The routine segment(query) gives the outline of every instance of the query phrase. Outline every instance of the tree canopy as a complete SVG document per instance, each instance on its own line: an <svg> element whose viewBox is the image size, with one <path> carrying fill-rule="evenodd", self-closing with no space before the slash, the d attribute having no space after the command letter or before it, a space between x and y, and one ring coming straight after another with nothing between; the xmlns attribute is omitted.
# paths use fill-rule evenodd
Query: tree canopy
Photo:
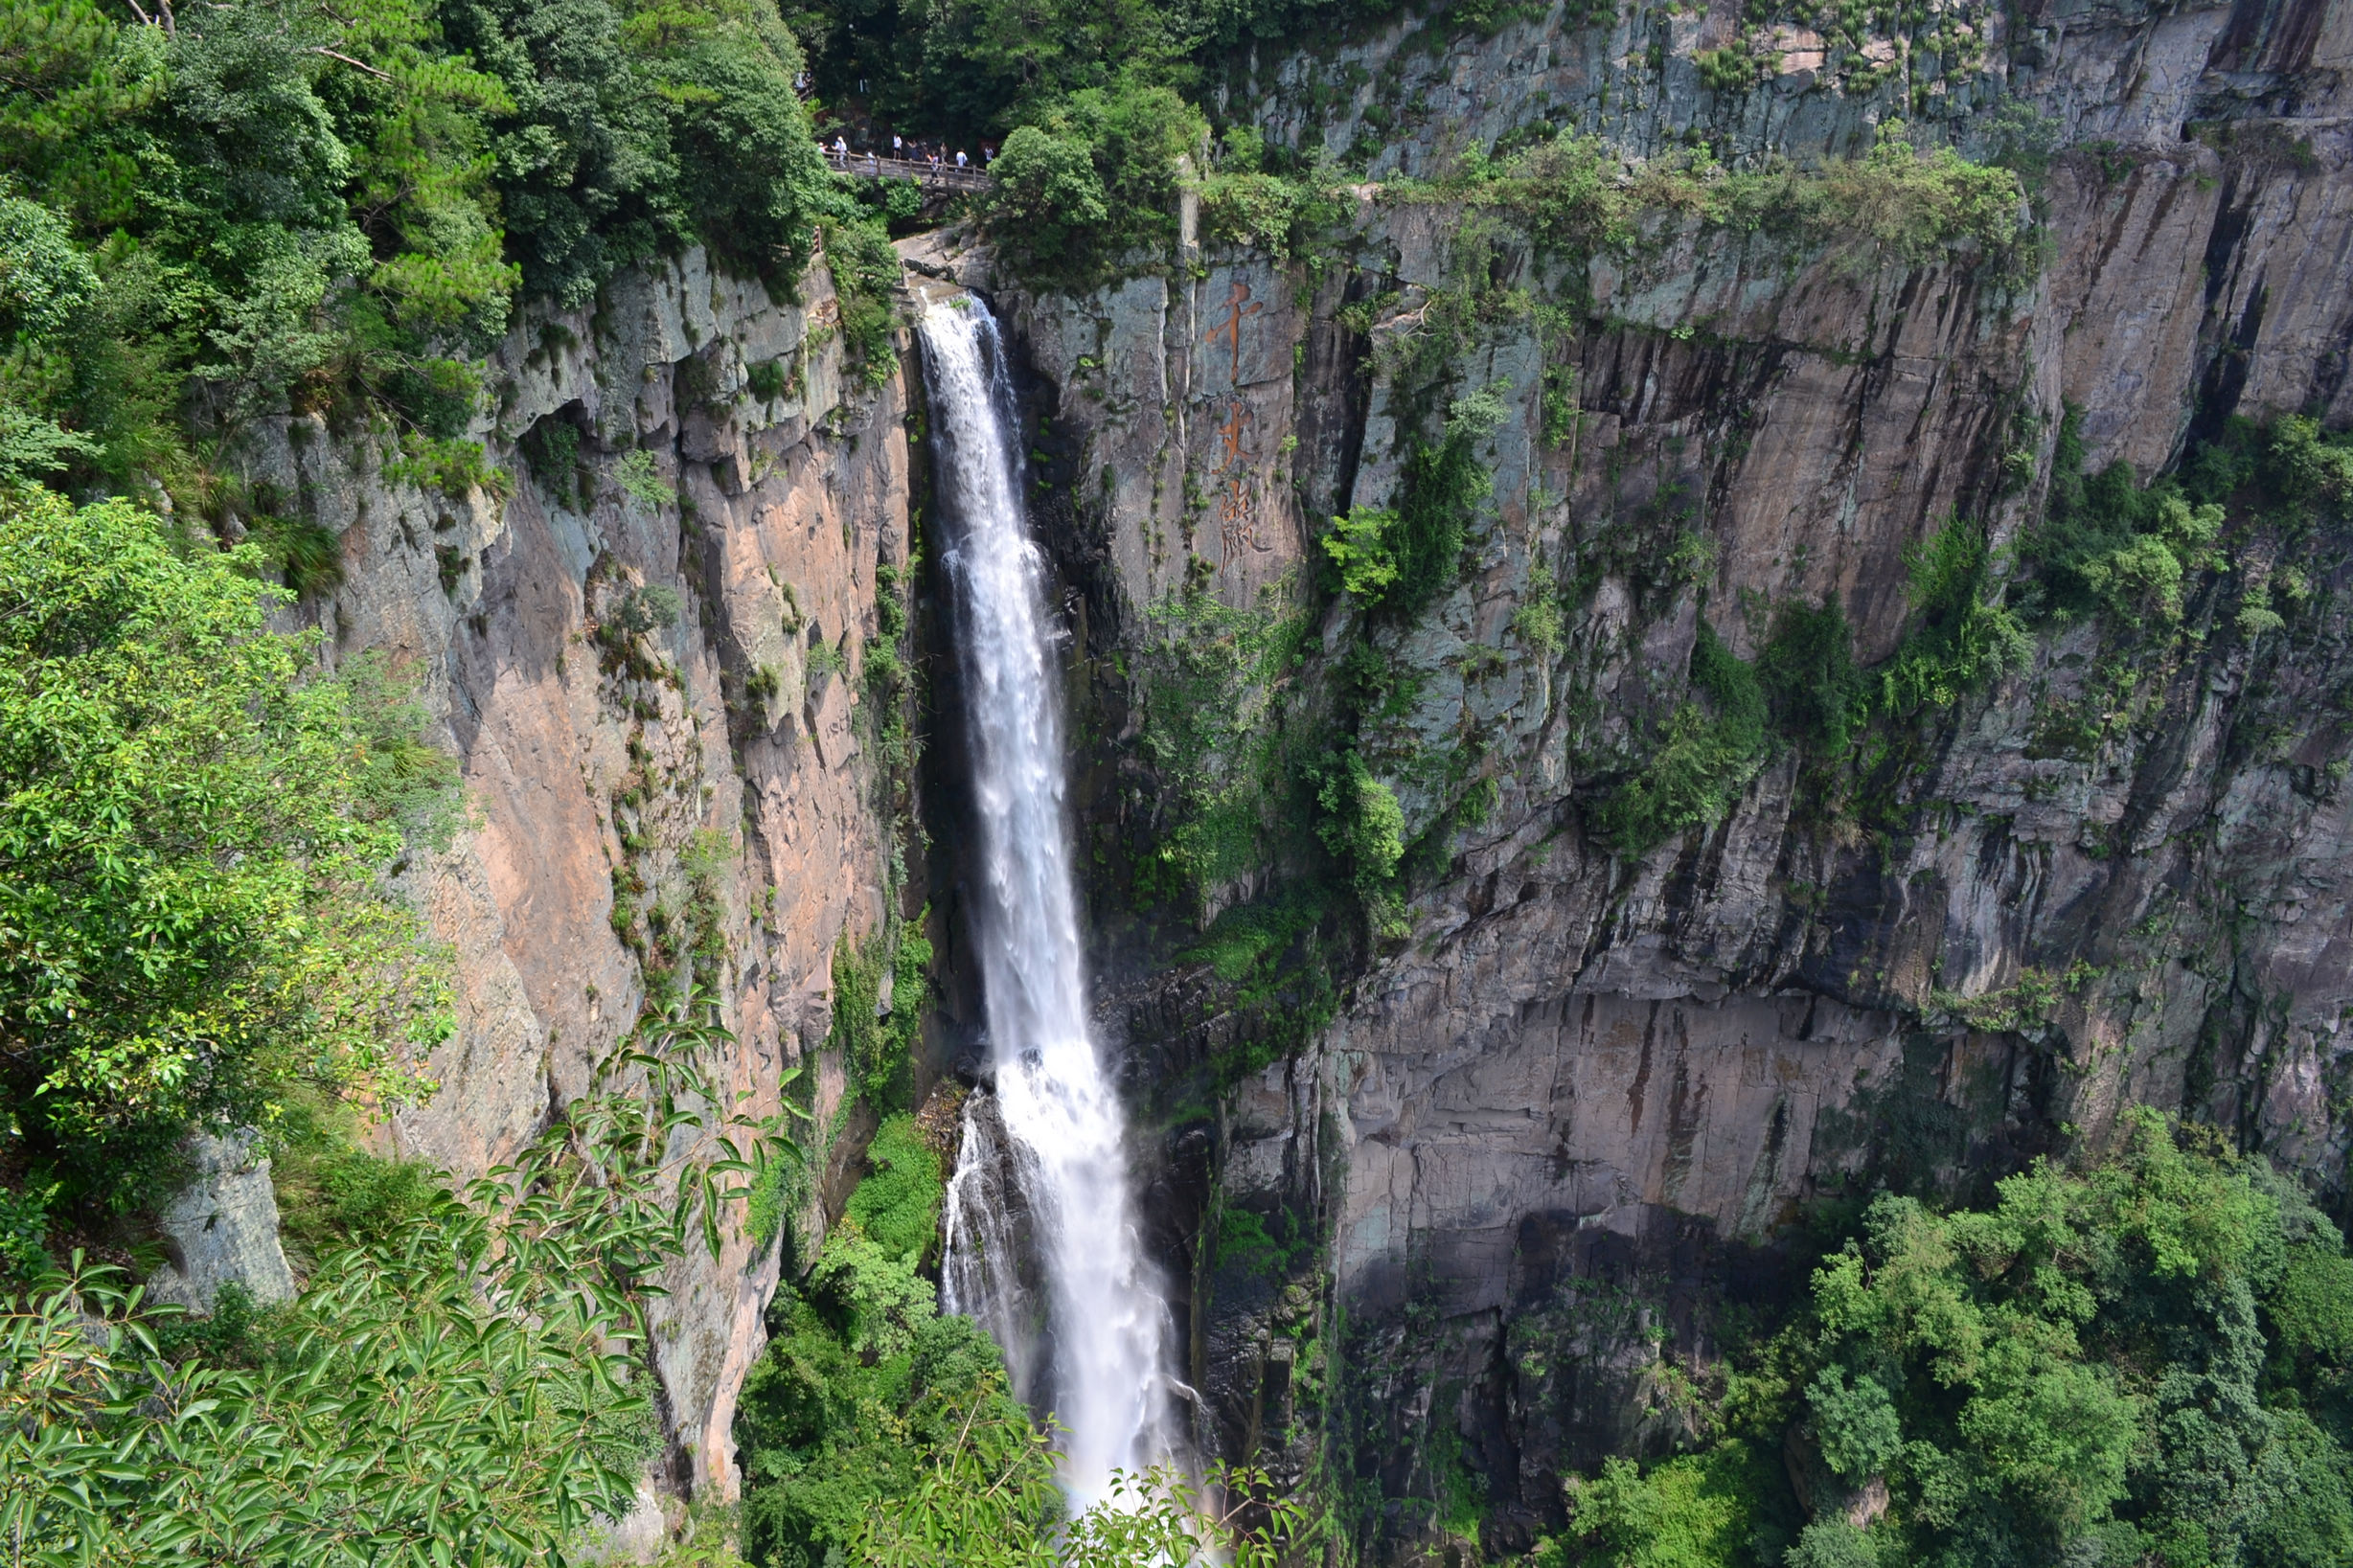
<svg viewBox="0 0 2353 1568"><path fill-rule="evenodd" d="M474 407L480 357L503 331L518 291L580 306L617 267L697 241L787 289L812 252L818 220L852 210L825 171L796 91L800 48L765 0L637 4L625 0L372 0L331 9L273 0L120 13L92 0L8 0L0 6L0 158L12 185L0 198L0 477L122 489L155 481L198 509L221 500L206 453L246 416L289 409L380 422L417 442L459 442Z"/></svg>
<svg viewBox="0 0 2353 1568"><path fill-rule="evenodd" d="M1868 1205L1856 1235L1821 1261L1795 1322L1748 1359L1723 1403L1715 1445L1642 1471L1619 1459L1598 1480L1571 1484L1571 1532L1538 1554L1538 1562L1692 1567L1780 1560L1796 1568L2002 1568L2061 1562L2197 1564L2214 1568L2318 1568L2353 1557L2353 1265L2340 1234L2289 1178L2143 1109L2133 1113L2116 1157L2073 1170L2045 1161L2001 1181L1991 1206L1943 1211L1915 1197L1883 1193ZM1809 1474L1815 1522L1790 1508L1786 1469ZM1883 1487L1885 1506L1861 1508L1867 1529L1847 1522L1856 1504Z"/></svg>
<svg viewBox="0 0 2353 1568"><path fill-rule="evenodd" d="M268 615L287 595L257 580L258 550L181 552L159 517L120 501L77 509L49 491L22 489L0 496L0 1102L13 1168L45 1168L75 1194L116 1206L138 1200L185 1128L197 1123L263 1123L296 1084L400 1092L447 1026L447 992L417 915L383 883L413 834L430 838L454 791L454 762L420 740L421 716L372 660L329 676L312 670L313 639L269 629Z"/></svg>

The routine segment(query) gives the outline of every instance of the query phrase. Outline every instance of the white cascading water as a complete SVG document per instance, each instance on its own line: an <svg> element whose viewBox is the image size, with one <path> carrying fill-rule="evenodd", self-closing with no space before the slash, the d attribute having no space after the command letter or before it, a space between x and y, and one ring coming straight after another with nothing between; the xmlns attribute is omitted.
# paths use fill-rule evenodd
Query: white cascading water
<svg viewBox="0 0 2353 1568"><path fill-rule="evenodd" d="M1100 1498L1114 1468L1134 1472L1171 1458L1165 1296L1143 1254L1133 1216L1123 1111L1089 1032L1073 875L1057 672L1042 593L1042 557L1026 531L1018 423L995 322L978 298L960 294L928 303L919 324L931 413L935 494L952 540L944 559L952 582L983 876L976 933L994 1088L971 1096L948 1207L947 1306L978 1319L1003 1346L1017 1393L1059 1418L1065 1488L1082 1507Z"/></svg>

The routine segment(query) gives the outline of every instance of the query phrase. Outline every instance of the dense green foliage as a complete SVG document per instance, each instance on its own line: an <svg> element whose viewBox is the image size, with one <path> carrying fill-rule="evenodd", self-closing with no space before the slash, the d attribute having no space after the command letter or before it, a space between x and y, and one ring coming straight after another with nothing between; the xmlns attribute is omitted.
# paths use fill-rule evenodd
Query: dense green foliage
<svg viewBox="0 0 2353 1568"><path fill-rule="evenodd" d="M782 1286L769 1311L770 1344L743 1386L737 1430L744 1474L744 1555L760 1568L1073 1563L1123 1568L1224 1560L1273 1566L1266 1539L1242 1540L1215 1507L1197 1514L1184 1485L1173 1476L1123 1480L1141 1507L1106 1505L1069 1517L1045 1436L1008 1391L999 1351L972 1320L938 1313L932 1283L916 1271L938 1231L943 1194L939 1160L908 1116L886 1119L867 1150L871 1170L853 1193L845 1219L804 1280ZM1263 1478L1226 1476L1238 1503L1263 1491ZM1296 1511L1278 1508L1273 1539L1296 1529Z"/></svg>
<svg viewBox="0 0 2353 1568"><path fill-rule="evenodd" d="M971 1320L938 1315L932 1284L917 1272L937 1238L944 1189L938 1154L926 1146L910 1116L886 1118L868 1148L871 1170L851 1194L845 1225L830 1238L805 1279L782 1285L769 1310L770 1343L743 1387L737 1430L745 1479L744 1551L761 1568L818 1568L851 1545L878 1499L909 1492L963 1426L979 1424L986 1443L1027 1441L1028 1413L1006 1396L996 1349Z"/></svg>
<svg viewBox="0 0 2353 1568"><path fill-rule="evenodd" d="M1595 829L1620 852L1636 855L1672 833L1722 819L1752 777L1765 750L1767 703L1755 671L1725 646L1707 622L1701 620L1690 662L1690 688L1695 697L1677 703L1638 773L1602 802L1596 811Z"/></svg>
<svg viewBox="0 0 2353 1568"><path fill-rule="evenodd" d="M2025 544L2024 557L2035 564L2048 603L2063 615L2104 609L2133 622L2148 616L2167 625L2182 619L2183 578L2216 564L2211 547L2223 523L2223 508L2211 502L2193 507L2171 478L2143 490L2122 463L2090 477L2082 473L2082 445L2071 414L2061 426L2046 520Z"/></svg>
<svg viewBox="0 0 2353 1568"><path fill-rule="evenodd" d="M1315 1544L1302 1509L1274 1490L1264 1472L1213 1465L1204 1484L1197 1484L1171 1466L1134 1475L1115 1472L1107 1494L1072 1517L1057 1518L1042 1436L1007 1433L998 1445L984 1445L964 1435L909 1496L882 1504L852 1548L850 1562L874 1568L1276 1568ZM1042 1530L1034 1522L1041 1516L1056 1521Z"/></svg>
<svg viewBox="0 0 2353 1568"><path fill-rule="evenodd" d="M1146 0L971 0L919 5L901 0L831 0L788 12L794 28L807 43L819 95L828 103L856 100L886 123L972 142L1038 122L1050 106L1080 91L1115 92L1136 85L1198 86L1201 62L1215 62L1243 40L1282 38L1309 29L1389 14L1404 9L1399 0L1244 0L1208 7L1153 4Z"/></svg>
<svg viewBox="0 0 2353 1568"><path fill-rule="evenodd" d="M1323 813L1317 829L1328 848L1349 870L1360 895L1379 900L1395 875L1405 852L1403 810L1392 788L1373 774L1358 750L1343 750L1326 771L1317 798Z"/></svg>
<svg viewBox="0 0 2353 1568"><path fill-rule="evenodd" d="M1575 1562L1610 1563L1612 1568L1704 1568L1748 1561L1761 1534L1770 1539L1769 1498L1777 1486L1770 1450L1731 1439L1700 1453L1677 1456L1644 1471L1623 1457L1607 1460L1594 1479L1572 1478L1569 1488L1580 1536L1546 1542L1534 1554L1532 1568L1564 1568ZM1794 1557L1782 1558L1788 1568L1800 1568Z"/></svg>
<svg viewBox="0 0 2353 1568"><path fill-rule="evenodd" d="M1291 739L1274 718L1295 687L1311 626L1308 618L1283 604L1279 594L1255 610L1237 611L1204 591L1174 595L1152 608L1136 670L1145 759L1158 774L1172 811L1143 877L1141 893L1193 910L1203 892L1245 874L1260 861L1271 807L1301 793Z"/></svg>
<svg viewBox="0 0 2353 1568"><path fill-rule="evenodd" d="M2058 432L2047 517L2021 543L2021 561L2032 576L2025 608L2065 619L2099 613L2118 631L2170 634L2183 622L2190 596L2203 584L2227 573L2237 578L2237 608L2228 619L2242 635L2255 637L2285 625L2273 595L2292 607L2310 592L2302 573L2292 564L2273 569L2258 556L2242 565L2235 557L2258 531L2293 547L2322 515L2342 515L2353 498L2353 437L2324 434L2313 420L2290 416L2267 427L2233 419L2215 441L2199 443L2178 474L2161 475L2144 488L2120 462L2094 475L2083 472L2083 446L2070 412Z"/></svg>
<svg viewBox="0 0 2353 1568"><path fill-rule="evenodd" d="M157 480L189 508L270 511L210 472L212 445L250 414L289 408L372 421L409 470L451 487L492 481L478 448L461 440L477 398L479 357L504 329L517 289L583 304L616 266L697 240L788 289L811 250L817 220L856 213L823 169L792 84L800 50L765 0L662 6L620 0L376 0L330 10L264 1L122 19L86 0L15 0L0 13L0 148L15 186L0 195L0 475L127 489Z"/></svg>
<svg viewBox="0 0 2353 1568"><path fill-rule="evenodd" d="M816 1568L849 1551L880 1501L907 1496L960 1440L1028 1458L1031 1431L1029 1413L1006 1394L997 1350L971 1319L935 1315L928 1283L857 1239L836 1239L808 1283L781 1293L771 1311L772 1343L744 1385L737 1429L745 1477L744 1551L761 1568ZM1046 1527L1057 1513L1042 1498L1023 1522L1032 1532Z"/></svg>
<svg viewBox="0 0 2353 1568"><path fill-rule="evenodd" d="M1275 1502L1271 1527L1245 1535L1235 1521L1246 1504L1266 1495L1263 1476L1220 1470L1207 1499L1173 1473L1115 1480L1113 1495L1072 1517L1056 1479L1053 1454L1024 1407L1008 1396L995 1345L969 1319L926 1315L907 1332L877 1345L866 1341L863 1315L877 1312L874 1287L846 1263L816 1283L812 1294L784 1298L783 1329L747 1382L738 1430L746 1465L745 1554L758 1568L1142 1568L1224 1562L1246 1568L1274 1568L1278 1546L1300 1534L1297 1510Z"/></svg>
<svg viewBox="0 0 2353 1568"><path fill-rule="evenodd" d="M1038 107L1034 119L1008 135L997 160L985 211L1000 244L1023 270L1045 279L1079 283L1140 246L1166 252L1176 239L1176 202L1179 163L1206 132L1201 117L1170 87L1124 82L1114 89L1085 88Z"/></svg>
<svg viewBox="0 0 2353 1568"><path fill-rule="evenodd" d="M926 1144L911 1114L898 1113L885 1118L867 1146L866 1159L873 1171L854 1191L846 1211L848 1218L887 1256L921 1263L930 1253L937 1237L945 1189L937 1153Z"/></svg>
<svg viewBox="0 0 2353 1568"><path fill-rule="evenodd" d="M1509 414L1496 389L1482 388L1465 394L1451 402L1436 443L1415 443L1406 457L1395 524L1383 540L1394 574L1378 601L1401 619L1418 614L1457 579L1466 537L1476 511L1494 492L1489 442Z"/></svg>
<svg viewBox="0 0 2353 1568"><path fill-rule="evenodd" d="M696 1055L720 1035L674 1022L650 1029L512 1165L490 1172L460 1200L440 1191L393 1232L324 1255L300 1302L266 1318L240 1311L232 1298L194 1335L178 1318L153 1315L104 1268L48 1278L28 1295L0 1298L0 1537L10 1563L532 1564L562 1560L596 1524L628 1511L656 1435L643 1360L653 1275L697 1238L717 1251L720 1210L777 1149L752 1126L715 1127L695 1108L713 1100Z"/></svg>
<svg viewBox="0 0 2353 1568"><path fill-rule="evenodd" d="M64 1201L120 1207L146 1197L185 1128L196 1123L269 1125L290 1092L405 1091L417 1061L446 1032L447 998L416 915L380 885L412 832L427 832L455 789L455 764L417 739L422 717L373 662L306 679L313 639L269 631L266 617L286 596L256 582L257 552L178 554L157 518L120 502L77 509L44 490L0 498L0 1166L34 1191L62 1187Z"/></svg>
<svg viewBox="0 0 2353 1568"><path fill-rule="evenodd" d="M1749 1563L1997 1568L2071 1561L2282 1568L2342 1562L2353 1550L2353 1319L2346 1307L2353 1269L2340 1235L2291 1181L2143 1111L2129 1118L2117 1157L2075 1171L2044 1163L2003 1181L1991 1206L1942 1212L1917 1199L1883 1193L1868 1208L1858 1234L1822 1260L1797 1321L1744 1361L1717 1413L1716 1445L1639 1473L1622 1460L1572 1489L1574 1530L1538 1554L1538 1561L1690 1567ZM1822 1515L1799 1534L1778 1458L1789 1426ZM1890 1499L1885 1515L1857 1532L1826 1513L1881 1481Z"/></svg>

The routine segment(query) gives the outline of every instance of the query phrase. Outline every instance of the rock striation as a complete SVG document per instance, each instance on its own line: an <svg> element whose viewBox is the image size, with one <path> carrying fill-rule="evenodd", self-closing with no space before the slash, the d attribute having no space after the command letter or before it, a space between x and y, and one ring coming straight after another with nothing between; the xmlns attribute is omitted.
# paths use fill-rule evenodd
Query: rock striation
<svg viewBox="0 0 2353 1568"><path fill-rule="evenodd" d="M383 1123L385 1148L471 1179L512 1154L573 1097L648 1009L697 989L718 1003L731 1037L704 1065L747 1116L777 1115L784 1076L804 1067L816 1128L840 1128L843 1074L828 1054L836 944L865 943L902 891L893 864L906 806L877 749L864 667L878 628L878 576L907 565L910 466L905 383L895 370L871 382L844 365L836 299L821 263L783 301L757 280L724 276L698 252L618 278L578 311L525 310L492 359L481 429L507 487L449 492L404 477L380 441L297 417L265 423L240 449L248 489L331 528L341 538L342 584L304 606L332 661L374 650L412 677L462 764L471 820L445 853L420 852L400 876L455 959L457 1029L423 1066L438 1089ZM668 1489L733 1495L733 1400L761 1347L780 1254L732 1223L718 1260L697 1249L674 1266L652 1311Z"/></svg>
<svg viewBox="0 0 2353 1568"><path fill-rule="evenodd" d="M1196 243L1180 268L1076 294L1038 290L946 239L914 261L998 294L1037 374L1045 515L1078 611L1100 763L1085 825L1107 846L1147 840L1165 818L1131 673L1163 633L1154 610L1203 585L1238 616L1298 593L1335 512L1396 505L1412 443L1472 391L1500 407L1476 454L1493 480L1453 587L1407 625L1325 620L1323 649L1368 643L1408 695L1368 718L1355 744L1444 855L1305 1048L1219 1092L1211 1118L1171 1105L1163 1239L1193 1263L1192 1347L1205 1442L1314 1488L1353 1470L1386 1499L1376 1557L1441 1551L1434 1512L1466 1466L1507 1549L1560 1516L1559 1471L1677 1441L1676 1377L1708 1364L1725 1305L1784 1287L1773 1236L1801 1204L1858 1172L1952 1190L2079 1135L2096 1142L2136 1101L2213 1122L2343 1201L2353 995L2345 541L2294 546L2313 597L2289 631L2236 630L2225 587L2203 588L2171 652L2140 656L2092 622L2043 622L2030 657L1934 718L1866 814L1825 814L1801 750L1775 753L1723 820L1629 858L1591 831L1591 813L1684 694L1700 628L1753 655L1774 605L1838 603L1866 665L1888 656L1908 627L1907 554L1956 515L2008 546L2039 518L2065 425L2085 464L2152 477L2233 416L2353 421L2347 25L2341 7L2256 0L2236 7L1977 6L1937 11L1941 53L1876 82L1818 39L1759 30L1724 6L1587 25L1561 6L1468 36L1409 17L1354 43L1236 63L1220 102L1302 155L1344 148L1372 178L1439 175L1457 155L1576 128L1636 159L1702 143L1733 166L1864 151L1885 122L1913 115L1981 157L2024 125L2041 139L2035 205L2045 250L2026 282L1998 280L1966 251L1905 265L1832 241L1659 217L1634 245L1568 263L1483 237L1475 210L1360 188L1346 244L1310 258ZM1106 1010L1145 1095L1172 1104L1265 1025L1108 872L1096 891ZM1427 367L1440 311L1497 279L1544 307L1484 319ZM1274 1236L1295 1222L1317 1245L1222 1262L1222 1216ZM1558 639L1531 638L1519 614L1562 582ZM2292 562L2267 536L2236 567L2242 584ZM1733 88L1708 85L1727 48L1756 68ZM1205 913L1268 892L1244 876Z"/></svg>

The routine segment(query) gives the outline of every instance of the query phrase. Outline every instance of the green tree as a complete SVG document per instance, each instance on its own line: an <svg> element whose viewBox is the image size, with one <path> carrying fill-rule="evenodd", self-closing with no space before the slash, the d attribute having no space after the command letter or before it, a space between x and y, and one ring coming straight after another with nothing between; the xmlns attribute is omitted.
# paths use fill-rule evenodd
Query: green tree
<svg viewBox="0 0 2353 1568"><path fill-rule="evenodd" d="M449 0L443 12L448 39L502 84L513 108L488 116L506 227L527 288L570 307L584 302L613 271L670 247L700 240L770 279L792 279L809 254L814 220L835 203L793 81L801 67L800 51L771 8L749 0L620 7L607 0Z"/></svg>
<svg viewBox="0 0 2353 1568"><path fill-rule="evenodd" d="M1028 125L1015 129L1007 138L992 169L994 179L988 209L992 229L1007 238L1031 264L1052 265L1075 255L1085 239L1108 220L1111 210L1088 148L1081 141Z"/></svg>
<svg viewBox="0 0 2353 1568"><path fill-rule="evenodd" d="M1884 1458L1914 1555L1953 1552L1976 1561L2052 1560L2073 1543L2103 1532L2153 1543L2198 1541L2201 1559L2222 1564L2320 1559L2353 1526L2343 1503L2346 1454L2307 1420L2270 1408L2263 1386L2265 1299L2294 1322L2285 1261L2295 1233L2319 1256L2342 1256L2336 1234L2259 1164L2213 1156L2145 1111L2128 1120L2119 1155L2078 1174L2045 1163L2000 1182L1993 1208L1939 1215L1915 1199L1885 1195L1873 1202L1861 1238L1828 1260L1813 1281L1817 1353L1829 1361L1812 1394L1825 1458L1844 1472ZM1893 1394L1904 1441L1898 1451L1878 1397L1856 1398L1867 1381Z"/></svg>
<svg viewBox="0 0 2353 1568"><path fill-rule="evenodd" d="M447 1030L446 991L417 915L383 888L383 871L404 852L404 827L453 787L453 771L395 726L385 732L380 670L367 702L353 682L313 672L310 638L271 632L266 618L286 595L255 582L256 555L177 554L155 517L119 502L77 510L47 491L16 491L0 509L0 853L11 872L0 883L0 1106L34 1163L53 1165L77 1195L118 1205L138 1200L185 1128L198 1122L267 1122L274 1102L300 1083L334 1092L365 1085L395 1093L416 1082L411 1064Z"/></svg>

